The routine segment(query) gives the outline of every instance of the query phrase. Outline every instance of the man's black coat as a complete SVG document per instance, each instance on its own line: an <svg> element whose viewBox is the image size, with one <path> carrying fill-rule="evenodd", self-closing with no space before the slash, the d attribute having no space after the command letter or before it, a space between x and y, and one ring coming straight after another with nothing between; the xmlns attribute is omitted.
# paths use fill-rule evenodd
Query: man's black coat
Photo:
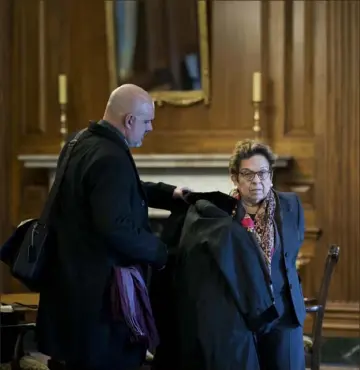
<svg viewBox="0 0 360 370"><path fill-rule="evenodd" d="M158 208L170 209L174 187L163 184L141 183L132 157L126 144L117 133L100 124L92 123L73 151L60 191L56 209L52 216L52 225L57 241L52 251L49 262L51 266L46 286L40 293L40 300L37 325L38 329L40 351L56 359L93 368L99 366L112 368L114 362L125 369L139 365L145 354L145 347L130 343L129 331L123 323L114 322L110 313L110 302L109 287L111 282L113 266L125 266L134 264L149 265L160 267L165 264L167 256L166 245L153 235L148 224L148 205Z"/></svg>

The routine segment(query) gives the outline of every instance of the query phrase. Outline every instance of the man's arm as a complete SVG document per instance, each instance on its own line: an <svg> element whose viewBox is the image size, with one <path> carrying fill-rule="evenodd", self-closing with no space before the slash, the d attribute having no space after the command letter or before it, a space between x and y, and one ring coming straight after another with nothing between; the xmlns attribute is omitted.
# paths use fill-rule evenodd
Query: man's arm
<svg viewBox="0 0 360 370"><path fill-rule="evenodd" d="M166 262L167 252L166 246L154 235L143 228L137 227L134 221L130 202L131 186L135 186L128 181L128 175L130 168L126 168L120 159L114 157L110 157L97 161L89 171L87 178L87 185L90 186L90 201L92 217L94 223L94 227L97 233L102 236L105 242L111 249L115 251L127 261L131 263L147 263L161 268Z"/></svg>
<svg viewBox="0 0 360 370"><path fill-rule="evenodd" d="M176 188L175 186L169 185L161 182L157 183L147 182L141 182L147 196L149 205L150 207L159 209L170 210L173 204L174 200L174 192Z"/></svg>

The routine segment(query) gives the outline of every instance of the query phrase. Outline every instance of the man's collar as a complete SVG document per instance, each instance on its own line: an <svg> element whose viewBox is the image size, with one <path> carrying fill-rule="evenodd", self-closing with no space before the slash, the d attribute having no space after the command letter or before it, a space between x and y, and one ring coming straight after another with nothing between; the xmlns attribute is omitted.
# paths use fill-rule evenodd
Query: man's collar
<svg viewBox="0 0 360 370"><path fill-rule="evenodd" d="M100 120L98 123L107 128L119 136L126 145L128 148L129 146L129 145L125 137L122 132L113 125L107 121L105 120Z"/></svg>
<svg viewBox="0 0 360 370"><path fill-rule="evenodd" d="M102 122L104 121L90 121L88 128L89 132L90 132L98 136L101 136L113 141L119 145L124 149L128 151L130 149L125 139L122 134L111 125L112 124L107 123L107 125Z"/></svg>

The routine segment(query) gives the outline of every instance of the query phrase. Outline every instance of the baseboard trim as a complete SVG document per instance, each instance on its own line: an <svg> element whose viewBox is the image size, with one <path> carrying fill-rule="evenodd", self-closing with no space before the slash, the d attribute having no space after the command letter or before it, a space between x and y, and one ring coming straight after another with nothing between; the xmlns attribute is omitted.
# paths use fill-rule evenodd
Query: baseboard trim
<svg viewBox="0 0 360 370"><path fill-rule="evenodd" d="M329 301L326 307L323 325L323 337L360 337L360 302ZM312 326L312 316L310 313L306 319L304 329L306 333L310 333Z"/></svg>

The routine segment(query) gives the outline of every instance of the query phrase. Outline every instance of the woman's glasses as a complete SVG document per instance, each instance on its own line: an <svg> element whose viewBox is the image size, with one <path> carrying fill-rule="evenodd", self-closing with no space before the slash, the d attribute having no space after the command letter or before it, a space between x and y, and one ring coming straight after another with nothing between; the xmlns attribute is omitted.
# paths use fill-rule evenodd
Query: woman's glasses
<svg viewBox="0 0 360 370"><path fill-rule="evenodd" d="M243 170L239 172L239 175L245 179L250 182L254 180L255 176L256 174L260 180L263 181L268 179L271 173L271 171L269 170L263 170L255 172L248 170Z"/></svg>

